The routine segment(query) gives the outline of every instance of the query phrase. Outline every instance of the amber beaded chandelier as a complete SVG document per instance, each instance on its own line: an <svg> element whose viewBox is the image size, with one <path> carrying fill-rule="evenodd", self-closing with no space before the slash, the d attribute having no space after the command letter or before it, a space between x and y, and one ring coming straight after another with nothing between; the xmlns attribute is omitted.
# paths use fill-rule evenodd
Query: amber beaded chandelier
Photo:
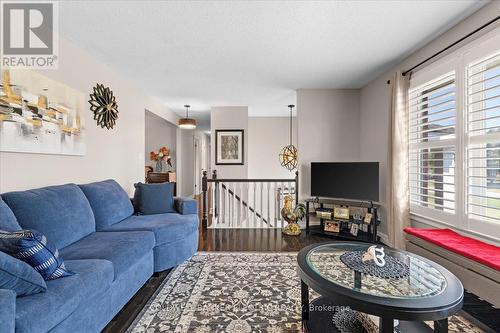
<svg viewBox="0 0 500 333"><path fill-rule="evenodd" d="M282 149L279 155L280 162L281 166L282 166L290 171L296 170L298 163L298 152L296 147L292 143L292 131L293 133L292 120L293 122L292 116L294 105L287 105L290 109L290 144L282 148Z"/></svg>

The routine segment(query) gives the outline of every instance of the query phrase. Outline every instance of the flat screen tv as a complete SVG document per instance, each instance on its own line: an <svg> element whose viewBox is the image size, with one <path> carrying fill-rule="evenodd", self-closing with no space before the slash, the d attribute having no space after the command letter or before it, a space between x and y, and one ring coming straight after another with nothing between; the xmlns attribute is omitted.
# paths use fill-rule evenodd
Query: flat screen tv
<svg viewBox="0 0 500 333"><path fill-rule="evenodd" d="M379 162L311 162L311 196L341 199L346 199L378 202L379 198Z"/></svg>

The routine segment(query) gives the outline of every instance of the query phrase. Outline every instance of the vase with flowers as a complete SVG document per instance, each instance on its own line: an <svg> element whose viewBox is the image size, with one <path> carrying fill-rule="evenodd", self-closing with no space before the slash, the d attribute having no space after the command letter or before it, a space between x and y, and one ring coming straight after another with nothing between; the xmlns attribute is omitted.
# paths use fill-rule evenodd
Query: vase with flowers
<svg viewBox="0 0 500 333"><path fill-rule="evenodd" d="M163 172L164 166L164 164L166 164L171 167L172 167L171 159L170 155L170 151L169 149L165 147L161 147L157 152L154 151L150 152L150 160L156 162L155 168L155 172Z"/></svg>

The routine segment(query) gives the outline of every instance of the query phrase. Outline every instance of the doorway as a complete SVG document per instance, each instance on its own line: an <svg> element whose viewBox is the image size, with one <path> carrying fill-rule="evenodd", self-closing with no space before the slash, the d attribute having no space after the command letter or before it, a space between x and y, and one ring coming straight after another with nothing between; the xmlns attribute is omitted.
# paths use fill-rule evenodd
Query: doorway
<svg viewBox="0 0 500 333"><path fill-rule="evenodd" d="M201 154L200 139L196 137L193 137L194 150L194 195L199 195L201 192L201 185L200 187L201 181L202 170L201 163Z"/></svg>

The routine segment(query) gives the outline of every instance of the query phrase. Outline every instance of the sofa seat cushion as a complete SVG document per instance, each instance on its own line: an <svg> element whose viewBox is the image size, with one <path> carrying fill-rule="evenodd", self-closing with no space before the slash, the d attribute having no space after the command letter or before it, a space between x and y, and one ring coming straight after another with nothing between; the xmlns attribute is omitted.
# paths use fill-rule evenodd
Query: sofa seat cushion
<svg viewBox="0 0 500 333"><path fill-rule="evenodd" d="M408 227L403 230L409 234L432 243L470 259L494 269L500 272L500 247L477 240L469 237L463 236L450 229L421 229Z"/></svg>
<svg viewBox="0 0 500 333"><path fill-rule="evenodd" d="M155 244L154 233L146 231L133 231L129 232L95 232L63 249L60 250L61 255L67 260L86 259L104 259L112 262L114 269L114 278L116 279L121 273L126 272L129 267L136 261L152 250Z"/></svg>
<svg viewBox="0 0 500 333"><path fill-rule="evenodd" d="M15 216L11 209L8 206L3 200L0 196L0 230L9 231L17 231L22 229L20 225L19 225Z"/></svg>
<svg viewBox="0 0 500 333"><path fill-rule="evenodd" d="M66 265L76 274L65 278L48 281L46 292L19 298L16 301L16 332L46 332L63 320L76 310L78 306L83 300L103 291L109 288L113 280L114 275L113 270L113 264L105 260L67 260Z"/></svg>
<svg viewBox="0 0 500 333"><path fill-rule="evenodd" d="M104 181L81 185L79 185L90 203L95 217L96 229L100 230L108 226L118 222L130 216L134 213L134 209L129 197L122 187L115 180L106 180Z"/></svg>
<svg viewBox="0 0 500 333"><path fill-rule="evenodd" d="M14 213L20 226L24 229L36 230L44 234L50 242L60 249L78 240L95 231L95 223L94 216L89 202L80 188L74 184L66 184L68 185L54 186L24 191L6 193L1 196Z"/></svg>
<svg viewBox="0 0 500 333"><path fill-rule="evenodd" d="M198 227L198 215L182 215L175 213L166 213L163 214L131 216L123 221L113 225L107 228L106 231L152 231L155 236L155 244L159 245L173 242L177 240L182 239L196 231Z"/></svg>

